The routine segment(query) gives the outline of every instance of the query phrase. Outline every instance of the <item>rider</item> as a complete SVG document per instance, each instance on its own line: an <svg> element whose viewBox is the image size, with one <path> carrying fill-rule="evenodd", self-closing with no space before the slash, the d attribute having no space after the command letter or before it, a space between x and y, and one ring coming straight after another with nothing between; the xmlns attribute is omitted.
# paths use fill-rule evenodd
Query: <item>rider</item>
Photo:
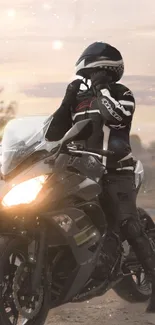
<svg viewBox="0 0 155 325"><path fill-rule="evenodd" d="M124 71L124 63L120 52L115 48L107 43L99 42L95 42L86 48L80 57L76 64L76 74L84 78L86 81L91 80L91 87L85 91L80 90L82 80L77 79L70 83L67 88L66 93L59 109L55 112L49 129L47 135L47 140L54 141L60 140L73 124L81 120L88 118L92 118L94 131L92 135L85 144L90 148L100 149L102 148L111 150L116 153L113 157L103 158L103 163L106 167L107 173L104 177L103 184L103 190L105 202L107 203L104 209L108 217L119 225L120 230L134 250L145 271L149 273L152 279L152 294L149 305L147 309L148 312L155 312L155 257L147 235L143 231L137 215L136 202L136 192L134 178L134 163L131 150L129 137L133 115L135 110L135 100L131 91L125 86L117 82L121 79Z"/></svg>

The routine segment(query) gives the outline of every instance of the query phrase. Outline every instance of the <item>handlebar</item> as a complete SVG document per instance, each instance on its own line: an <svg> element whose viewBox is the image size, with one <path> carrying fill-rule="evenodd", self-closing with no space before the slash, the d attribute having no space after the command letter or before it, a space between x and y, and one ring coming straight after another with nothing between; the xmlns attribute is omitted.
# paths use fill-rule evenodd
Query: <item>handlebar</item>
<svg viewBox="0 0 155 325"><path fill-rule="evenodd" d="M100 149L88 148L84 148L83 146L79 145L80 146L76 145L72 147L68 147L68 151L71 153L84 154L88 154L86 155L90 154L100 157L100 158L104 156L104 157L108 157L114 155L114 152L109 150Z"/></svg>
<svg viewBox="0 0 155 325"><path fill-rule="evenodd" d="M80 144L70 146L68 145L64 151L66 153L71 153L73 155L93 155L100 159L102 159L103 156L108 157L113 155L115 153L109 150L106 150L90 148L85 148ZM48 158L46 161L46 163L53 162L58 156L59 155L61 146L59 144L58 146L53 149L52 148L51 154L52 152L52 157Z"/></svg>
<svg viewBox="0 0 155 325"><path fill-rule="evenodd" d="M90 148L86 150L93 153L96 153L102 156L109 157L109 156L113 156L114 154L114 152L109 150L102 149L98 149Z"/></svg>

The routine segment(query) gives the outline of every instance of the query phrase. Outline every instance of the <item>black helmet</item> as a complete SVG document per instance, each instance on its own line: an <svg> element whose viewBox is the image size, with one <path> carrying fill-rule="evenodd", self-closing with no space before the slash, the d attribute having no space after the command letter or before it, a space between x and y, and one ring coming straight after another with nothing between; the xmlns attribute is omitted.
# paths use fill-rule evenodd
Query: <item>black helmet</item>
<svg viewBox="0 0 155 325"><path fill-rule="evenodd" d="M121 54L117 49L106 43L102 42L95 42L87 47L80 57L76 63L76 74L81 76L85 78L89 78L91 73L98 70L102 69L106 70L108 75L112 76L112 81L115 82L121 79L122 76L124 71L124 64L123 59Z"/></svg>

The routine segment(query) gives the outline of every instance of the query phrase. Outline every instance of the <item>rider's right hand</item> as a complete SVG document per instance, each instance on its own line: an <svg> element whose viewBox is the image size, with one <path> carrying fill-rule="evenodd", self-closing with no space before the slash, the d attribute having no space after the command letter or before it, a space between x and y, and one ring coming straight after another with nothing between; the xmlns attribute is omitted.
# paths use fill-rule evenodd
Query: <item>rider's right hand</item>
<svg viewBox="0 0 155 325"><path fill-rule="evenodd" d="M83 82L83 80L81 79L77 79L73 81L67 86L65 97L64 95L63 103L64 102L68 102L69 104L73 104L72 103L75 99L78 92L79 92L80 86Z"/></svg>

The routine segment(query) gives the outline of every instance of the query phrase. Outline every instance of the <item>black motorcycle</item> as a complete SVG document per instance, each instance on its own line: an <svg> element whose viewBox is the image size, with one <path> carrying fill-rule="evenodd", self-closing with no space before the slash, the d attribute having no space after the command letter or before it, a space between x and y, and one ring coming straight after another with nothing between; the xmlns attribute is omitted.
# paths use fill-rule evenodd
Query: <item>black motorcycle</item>
<svg viewBox="0 0 155 325"><path fill-rule="evenodd" d="M2 171L4 182L0 189L1 204L0 215L0 325L7 325L44 325L49 310L68 302L78 302L88 300L96 296L103 295L108 289L113 288L124 296L131 295L131 285L130 280L134 277L140 281L143 273L143 281L146 289L141 292L141 298L147 299L151 292L150 282L129 246L124 246L124 240L108 230L106 220L99 202L99 196L101 192L100 181L104 176L105 168L100 161L103 156L111 155L111 152L102 150L86 150L77 143L89 138L92 133L92 121L88 119L77 123L68 131L60 142L56 144L46 141L45 137L50 121L46 122L41 130L30 136L28 130L21 130L16 132L17 128L12 128L14 120L7 125L2 144ZM148 225L148 221L144 218L144 226L150 237L150 241L154 244L154 224Z"/></svg>

